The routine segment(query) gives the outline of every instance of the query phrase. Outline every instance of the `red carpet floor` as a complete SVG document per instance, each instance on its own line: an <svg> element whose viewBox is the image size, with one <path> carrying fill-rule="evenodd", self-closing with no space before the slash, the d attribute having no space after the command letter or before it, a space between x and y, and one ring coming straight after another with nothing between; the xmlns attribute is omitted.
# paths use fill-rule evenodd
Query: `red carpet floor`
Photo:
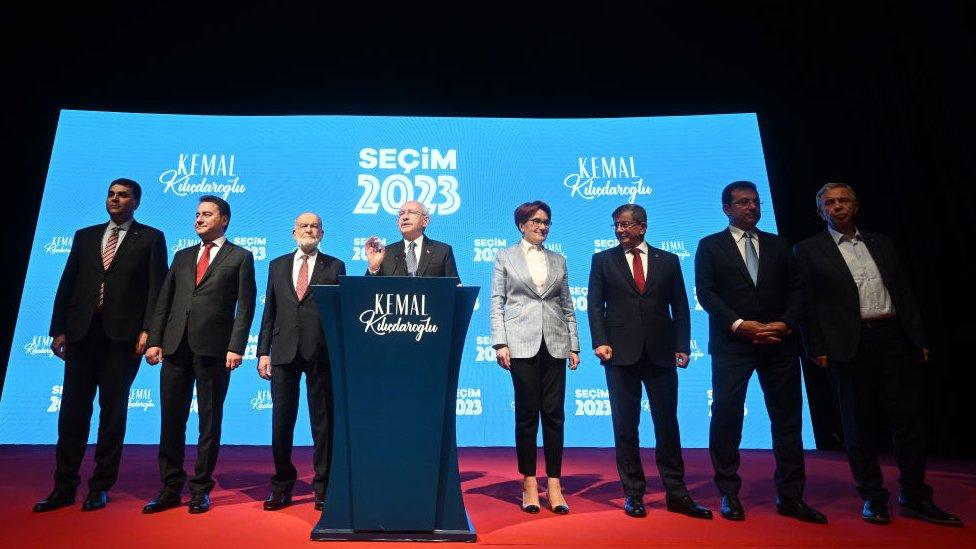
<svg viewBox="0 0 976 549"><path fill-rule="evenodd" d="M711 481L711 469L706 450L685 450L687 482L695 500L716 510L716 520L700 521L664 511L663 492L653 465L653 449L642 454L649 474L647 519L625 517L612 449L567 449L564 461L563 484L572 513L561 517L544 510L538 515L526 515L516 506L520 493L512 448L461 449L460 465L465 503L478 535L479 546L625 547L640 546L792 546L976 547L976 465L966 462L931 460L928 476L940 505L968 523L964 528L941 527L898 516L895 504L892 525L875 527L859 520L860 504L843 454L810 451L807 456L807 501L830 517L829 526L812 525L776 515L770 451L744 451L741 470L745 486L740 494L748 519L738 524L718 518L719 498ZM120 479L106 509L86 514L78 510L86 489L83 484L77 505L48 513L32 514L31 506L50 491L54 449L49 446L0 446L0 548L38 547L181 547L284 547L322 545L309 541L309 534L319 515L312 507L310 448L295 449L300 475L293 506L274 513L261 510L272 468L269 447L224 447L221 452L211 513L190 516L183 507L154 515L141 515L141 507L158 489L155 446L126 446ZM883 466L889 489L897 495L897 471L888 459ZM91 470L90 449L82 473L84 479ZM345 545L364 547L378 544L359 542Z"/></svg>

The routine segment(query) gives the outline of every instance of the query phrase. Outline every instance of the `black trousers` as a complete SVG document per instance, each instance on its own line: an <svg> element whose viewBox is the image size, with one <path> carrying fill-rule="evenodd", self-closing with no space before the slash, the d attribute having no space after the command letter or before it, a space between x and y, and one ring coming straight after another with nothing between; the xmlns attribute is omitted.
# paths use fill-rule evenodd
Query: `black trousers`
<svg viewBox="0 0 976 549"><path fill-rule="evenodd" d="M921 366L915 362L912 347L896 318L880 322L874 321L863 324L858 350L852 362L831 364L840 407L848 458L858 491L863 499L883 503L887 502L889 494L883 485L882 473L878 462L876 436L879 415L878 402L887 416L892 432L894 453L900 472L899 482L902 497L914 501L931 500L933 490L925 482L926 457L921 402Z"/></svg>
<svg viewBox="0 0 976 549"><path fill-rule="evenodd" d="M759 348L749 355L712 355L712 382L713 398L709 437L709 450L715 473L715 483L722 494L737 495L741 486L741 478L737 472L740 465L739 445L741 441L744 406L748 384L754 370L758 375L771 425L773 451L776 464L774 478L778 496L788 499L801 499L805 481L805 468L802 441L802 400L799 357L776 348Z"/></svg>
<svg viewBox="0 0 976 549"><path fill-rule="evenodd" d="M684 465L681 453L680 434L677 416L677 373L675 368L654 366L645 353L638 363L624 366L604 366L611 406L611 415L614 433L617 469L626 495L641 498L646 491L646 479L639 452L639 427L641 411L642 384L647 393L656 439L656 463L666 492L675 498L689 495L684 480Z"/></svg>
<svg viewBox="0 0 976 549"><path fill-rule="evenodd" d="M214 486L213 476L219 452L224 401L229 384L230 374L225 368L226 358L196 355L190 350L185 336L176 352L167 356L160 373L161 400L161 430L159 454L160 476L163 484L179 492L188 478L183 468L185 451L186 425L191 408L195 384L199 421L198 449L194 475L189 481L190 492L195 495L209 493Z"/></svg>
<svg viewBox="0 0 976 549"><path fill-rule="evenodd" d="M272 418L272 449L276 473L270 478L274 491L291 491L297 479L297 470L292 461L293 437L298 413L301 376L305 374L307 401L314 447L313 454L314 475L312 485L316 494L324 495L328 482L333 424L332 419L333 402L331 373L328 361L323 359L310 361L298 357L292 363L272 366L271 392L273 401Z"/></svg>
<svg viewBox="0 0 976 549"><path fill-rule="evenodd" d="M59 412L56 454L55 486L64 491L75 491L80 482L79 470L87 445L95 395L97 388L100 411L95 457L95 468L89 483L90 491L109 490L117 480L126 426L129 391L140 364L141 357L134 353L135 341L114 341L105 335L100 317L96 314L86 335L81 341L67 344L61 404Z"/></svg>
<svg viewBox="0 0 976 549"><path fill-rule="evenodd" d="M515 439L519 473L525 476L536 476L537 437L540 415L542 423L542 432L547 478L560 478L564 438L566 359L558 359L551 356L543 339L538 353L530 359L511 359L510 372L513 380L515 401Z"/></svg>

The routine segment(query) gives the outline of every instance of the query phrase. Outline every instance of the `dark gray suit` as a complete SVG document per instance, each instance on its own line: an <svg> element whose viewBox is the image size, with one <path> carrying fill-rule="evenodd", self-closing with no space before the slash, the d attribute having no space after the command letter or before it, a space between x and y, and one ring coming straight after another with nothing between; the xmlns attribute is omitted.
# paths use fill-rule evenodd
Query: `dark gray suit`
<svg viewBox="0 0 976 549"><path fill-rule="evenodd" d="M892 241L881 234L861 233L862 241L878 268L896 314L894 318L878 321L862 321L858 288L844 259L830 232L824 231L796 245L794 249L803 278L808 312L802 325L807 354L812 357L826 356L834 380L840 406L848 458L859 492L863 499L885 504L889 498L878 462L876 439L879 412L876 403L880 403L886 413L893 433L894 451L901 475L899 480L903 497L912 501L929 501L933 491L924 481L926 461L921 393L921 369L914 359L926 344L920 316L908 279L899 261Z"/></svg>
<svg viewBox="0 0 976 549"><path fill-rule="evenodd" d="M199 284L195 280L199 245L182 250L176 254L159 296L150 334L149 346L162 346L166 360L161 370L161 432L159 462L162 482L175 490L181 490L186 477L183 467L186 424L196 383L199 418L198 454L194 476L189 482L193 495L208 494L215 484L212 478L219 450L223 410L230 374L225 368L225 358L228 351L244 355L249 330L254 314L256 291L253 256L249 251L233 244L228 240L219 248Z"/></svg>
<svg viewBox="0 0 976 549"><path fill-rule="evenodd" d="M753 372L757 372L771 423L774 456L776 460L775 482L779 496L789 500L801 500L805 479L805 469L801 434L802 400L797 330L802 312L802 279L787 242L775 234L758 231L759 249L757 282L753 283L731 232L727 229L700 240L695 259L697 298L709 315L709 352L712 358L712 380L713 398L710 431L710 451L717 485L722 495L737 495L742 481L737 472L740 464L739 448L743 422L743 408L749 380ZM756 345L731 331L729 327L738 319L753 320L765 323L781 321L793 332L782 343L771 345Z"/></svg>
<svg viewBox="0 0 976 549"><path fill-rule="evenodd" d="M135 345L141 331L150 329L149 323L166 271L167 252L164 236L159 230L133 221L118 247L110 265L105 270L102 260L102 241L107 222L77 231L56 294L50 329L52 338L63 333L66 338L65 371L61 407L59 413L55 481L56 487L73 493L80 480L78 473L88 440L93 403L97 387L100 409L98 437L95 453L96 466L89 484L91 493L110 490L117 478L126 426L129 390L140 364L141 356L134 353ZM104 305L98 310L98 298L103 281L105 285Z"/></svg>
<svg viewBox="0 0 976 549"><path fill-rule="evenodd" d="M272 435L272 447L276 470L271 482L276 492L291 492L297 477L297 470L291 460L293 438L299 403L299 385L303 372L306 378L307 398L314 445L313 464L315 475L312 482L314 491L320 495L324 494L328 479L332 426L332 388L328 352L311 286L300 301L297 296L293 280L295 252L275 258L269 266L268 283L257 351L258 356L270 356L272 367L271 389L273 402ZM337 285L339 276L345 275L345 264L337 258L317 252L309 285Z"/></svg>
<svg viewBox="0 0 976 549"><path fill-rule="evenodd" d="M645 492L646 480L639 453L638 431L640 419L641 384L646 388L655 430L657 466L668 496L680 498L687 495L677 413L677 393L678 381L675 363L675 352L688 353L690 342L690 315L688 301L679 259L676 255L648 245L644 292L638 291L622 245L593 255L588 288L588 315L593 348L608 344L614 350L611 359L604 364L611 405L618 473L627 496L642 498Z"/></svg>

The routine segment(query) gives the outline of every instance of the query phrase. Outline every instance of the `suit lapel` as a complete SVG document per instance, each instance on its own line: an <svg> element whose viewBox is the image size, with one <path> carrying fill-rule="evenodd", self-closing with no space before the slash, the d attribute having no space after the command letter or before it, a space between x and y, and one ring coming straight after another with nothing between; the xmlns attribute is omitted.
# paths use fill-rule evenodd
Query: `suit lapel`
<svg viewBox="0 0 976 549"><path fill-rule="evenodd" d="M418 277L423 276L430 263L432 255L432 248L437 244L429 238L425 238L419 256L416 274Z"/></svg>
<svg viewBox="0 0 976 549"><path fill-rule="evenodd" d="M755 228L756 237L759 242L758 255L758 265L756 287L763 281L765 273L773 262L770 260L769 253L772 248L771 243L771 235Z"/></svg>
<svg viewBox="0 0 976 549"><path fill-rule="evenodd" d="M511 263L513 267L515 278L528 288L534 293L540 295L532 279L525 256L520 243L511 248Z"/></svg>
<svg viewBox="0 0 976 549"><path fill-rule="evenodd" d="M648 253L646 271L645 275L646 279L644 287L644 294L646 295L652 285L652 280L660 276L663 264L661 256L659 252L649 246L648 249Z"/></svg>
<svg viewBox="0 0 976 549"><path fill-rule="evenodd" d="M737 268L741 275L751 284L755 285L746 267L744 259L740 253L735 239L730 230L726 229L724 238L720 240L721 247L728 257L728 258ZM763 262L760 259L760 271Z"/></svg>
<svg viewBox="0 0 976 549"><path fill-rule="evenodd" d="M294 281L293 272L295 267L294 254L289 256L289 261L285 262L284 267L281 271L280 277L284 278L284 282L290 290L289 293L290 298L296 302L298 302L297 292Z"/></svg>
<svg viewBox="0 0 976 549"><path fill-rule="evenodd" d="M107 222L99 226L100 230L93 234L92 234L94 242L88 246L87 244L88 249L93 249L93 254L91 257L93 261L97 264L99 270L105 271L102 259L103 247L102 242L105 231L109 223Z"/></svg>
<svg viewBox="0 0 976 549"><path fill-rule="evenodd" d="M637 287L631 270L626 258L625 251L622 245L619 245L611 250L611 263L616 267L622 279L626 280L632 290L637 294Z"/></svg>
<svg viewBox="0 0 976 549"><path fill-rule="evenodd" d="M816 241L822 254L827 258L828 262L836 268L851 285L856 288L856 283L854 280L849 268L842 255L837 244L829 232L825 231L820 235Z"/></svg>
<svg viewBox="0 0 976 549"><path fill-rule="evenodd" d="M562 273L557 271L558 268L557 253L549 250L544 250L547 268L547 277L543 287L543 291L538 295L546 295L552 288Z"/></svg>
<svg viewBox="0 0 976 549"><path fill-rule="evenodd" d="M301 300L303 302L309 299L312 293L311 288L312 285L321 285L326 274L326 261L323 254L320 250L316 255L316 258L312 274L309 281L309 287ZM291 276L288 276L289 281L292 285L292 294L297 298L297 291L294 287Z"/></svg>
<svg viewBox="0 0 976 549"><path fill-rule="evenodd" d="M133 221L117 249L112 262L109 266L109 270L118 262L120 257L127 251L133 247L138 239L142 234L141 226L137 222Z"/></svg>
<svg viewBox="0 0 976 549"><path fill-rule="evenodd" d="M211 275L214 270L231 252L230 248L234 245L228 240L225 240L224 244L218 248L218 251L210 262L207 269L202 278L199 285L201 285L205 283ZM203 246L202 242L197 249L199 254L199 248ZM195 266L194 268L194 280L195 278Z"/></svg>

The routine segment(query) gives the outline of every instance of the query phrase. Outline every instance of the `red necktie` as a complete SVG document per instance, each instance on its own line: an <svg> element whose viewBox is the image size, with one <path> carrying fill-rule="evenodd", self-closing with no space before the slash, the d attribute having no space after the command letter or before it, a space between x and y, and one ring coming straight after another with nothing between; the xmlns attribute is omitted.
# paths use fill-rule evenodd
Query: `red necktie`
<svg viewBox="0 0 976 549"><path fill-rule="evenodd" d="M103 268L106 272L113 260L118 242L118 238L121 227L115 226L111 231L102 254ZM105 296L105 284L103 279L100 289L98 299L97 308L100 309L104 306Z"/></svg>
<svg viewBox="0 0 976 549"><path fill-rule="evenodd" d="M299 301L302 300L307 290L309 284L308 275L308 263L309 255L301 255L302 263L299 270L296 288L296 293Z"/></svg>
<svg viewBox="0 0 976 549"><path fill-rule="evenodd" d="M197 264L195 281L196 285L199 285L209 266L210 260L210 251L214 246L214 242L205 242L203 252Z"/></svg>
<svg viewBox="0 0 976 549"><path fill-rule="evenodd" d="M633 275L638 292L642 294L644 292L645 278L643 267L640 258L641 250L635 247L631 250L632 254Z"/></svg>

